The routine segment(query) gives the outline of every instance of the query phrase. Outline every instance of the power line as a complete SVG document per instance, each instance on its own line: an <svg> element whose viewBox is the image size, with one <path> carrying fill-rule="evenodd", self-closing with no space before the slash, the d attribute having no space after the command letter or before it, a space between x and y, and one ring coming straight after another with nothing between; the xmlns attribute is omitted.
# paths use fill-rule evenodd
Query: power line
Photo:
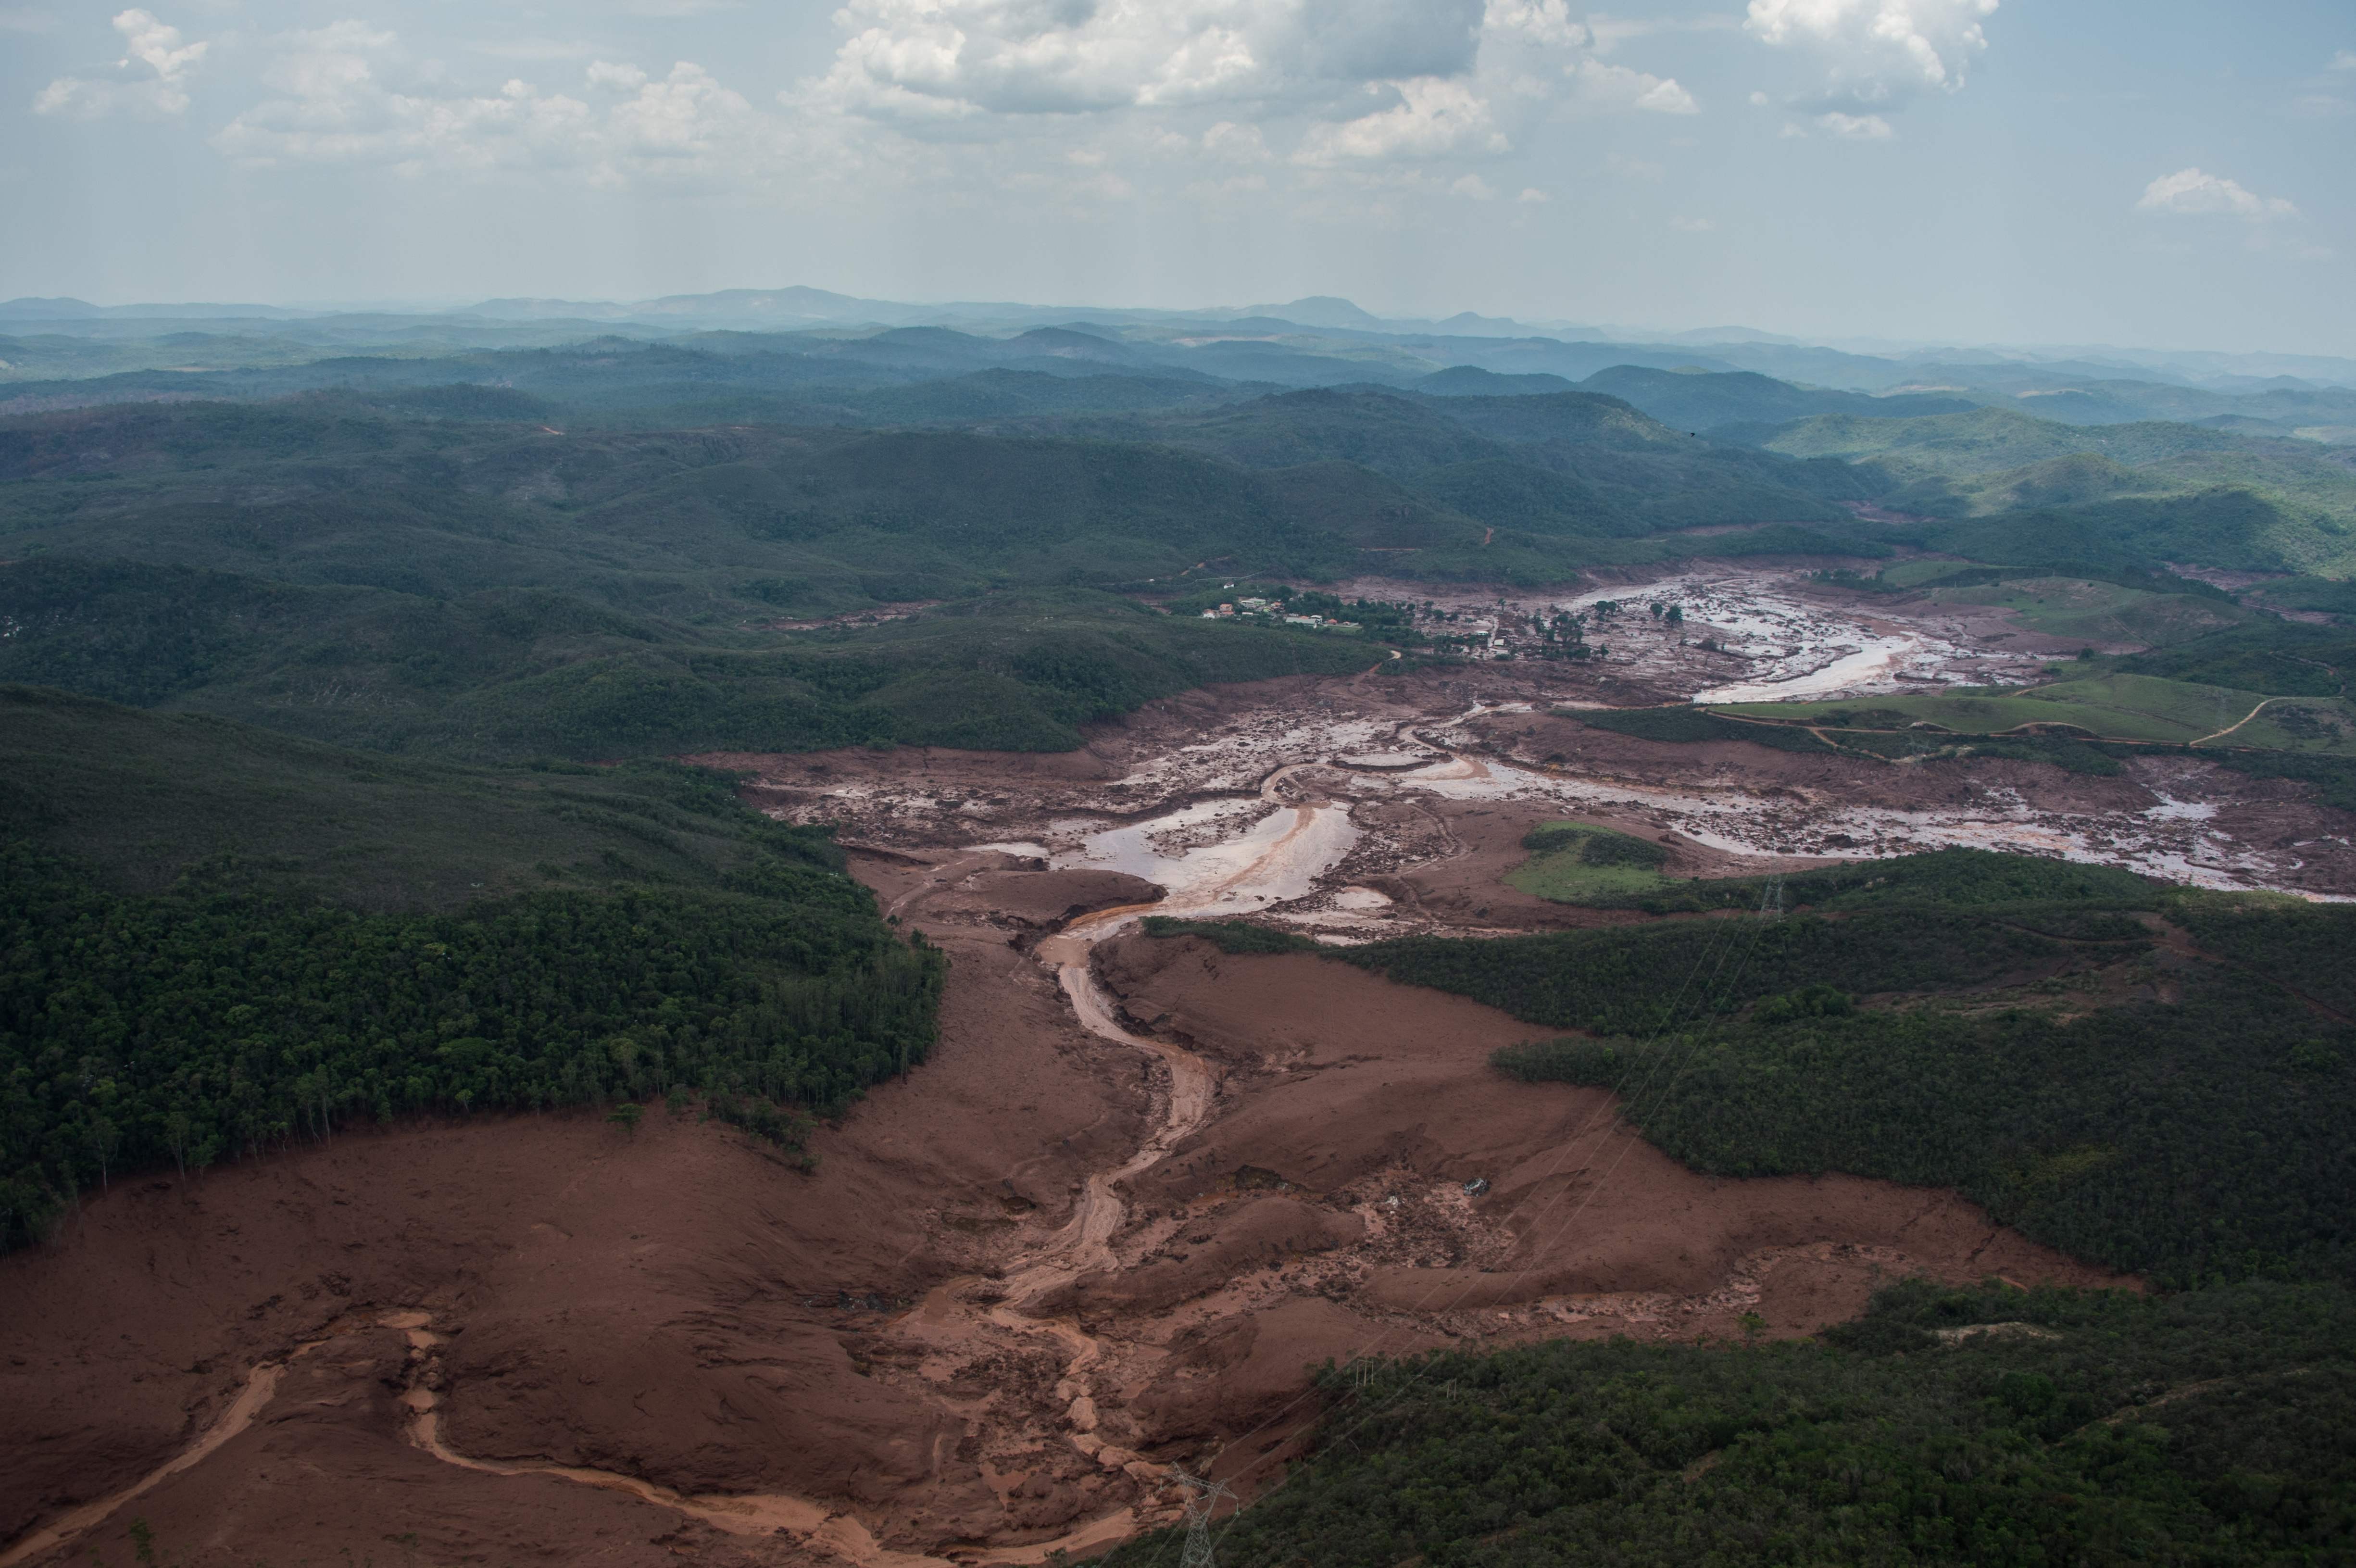
<svg viewBox="0 0 2356 1568"><path fill-rule="evenodd" d="M1730 993L1746 970L1764 932L1768 918L1781 916L1784 913L1783 877L1780 873L1769 878L1762 891L1760 908L1755 913L1751 938L1733 972L1726 978L1725 991ZM1403 1400L1428 1376L1431 1366L1428 1360L1408 1378L1382 1403L1366 1411L1334 1435L1334 1442L1346 1437ZM1557 1239L1578 1220L1594 1197L1611 1179L1625 1158L1629 1149L1637 1140L1637 1135L1633 1135L1623 1144L1620 1153L1601 1182L1590 1183L1578 1208L1566 1218L1555 1234ZM1686 1054L1687 1058L1661 1089L1664 1095L1682 1077L1693 1056L1698 1049L1697 1039ZM1269 1496L1281 1489L1297 1474L1297 1470L1287 1474L1256 1501L1264 1503ZM1663 1022L1653 1038L1656 1041L1666 1030L1675 1015L1675 1006L1665 1015ZM1264 1458L1250 1461L1237 1474L1238 1478L1264 1462ZM1557 1160L1558 1169L1561 1159L1576 1138L1566 1143L1558 1152ZM1690 987L1693 976L1689 974L1685 986L1681 986L1678 1000L1680 1004L1685 991ZM1709 956L1707 949L1702 959L1697 961L1694 973L1697 973ZM1181 1568L1193 1568L1193 1558L1182 1557ZM1240 1506L1227 1522L1230 1529L1240 1517ZM1245 1434L1247 1438L1266 1428L1269 1422L1263 1422L1253 1433ZM1469 1283L1459 1295L1459 1301L1474 1287ZM1562 1195L1558 1194L1546 1207L1550 1209ZM1648 1079L1658 1076L1657 1065ZM1633 1106L1636 1097L1632 1095L1627 1102ZM1190 1512L1190 1552L1192 1516ZM1533 1251L1543 1251L1542 1247ZM1539 1218L1544 1219L1543 1209Z"/></svg>
<svg viewBox="0 0 2356 1568"><path fill-rule="evenodd" d="M1215 1544L1210 1530L1214 1509L1222 1497L1233 1500L1235 1497L1226 1482L1196 1477L1173 1466L1168 1474L1187 1491L1183 1503L1187 1523L1187 1534L1180 1562L1180 1568L1215 1568Z"/></svg>
<svg viewBox="0 0 2356 1568"><path fill-rule="evenodd" d="M1752 921L1750 943L1743 947L1741 958L1720 988L1719 977L1738 940L1740 927L1730 923L1722 935L1715 932L1666 1007L1645 1045L1657 1043L1676 1023L1696 982L1707 967L1712 973L1703 983L1704 998L1696 1016L1707 1014L1709 993L1730 993L1746 970L1764 932L1767 918L1784 914L1783 878L1779 873L1768 878ZM1587 1119L1586 1122L1557 1147L1554 1166L1528 1189L1534 1194L1557 1174L1570 1150L1585 1138L1610 1108L1608 1101ZM1381 1404L1365 1411L1335 1436L1344 1437L1402 1400L1421 1381L1429 1369L1428 1364L1407 1380ZM1577 1221L1600 1190L1611 1181L1638 1135L1631 1135L1601 1181L1590 1184L1579 1205L1556 1231L1557 1239ZM1250 1430L1231 1441L1241 1444L1266 1431L1311 1395L1299 1394ZM1647 1072L1645 1081L1626 1096L1626 1103L1633 1106L1651 1090L1672 1053L1664 1051ZM1194 1505L1188 1501L1189 1535L1186 1554L1182 1556L1180 1568L1194 1568ZM1678 1066L1660 1090L1665 1094L1683 1074L1698 1045L1697 1041L1687 1051L1687 1062ZM1568 1188L1549 1198L1533 1220L1534 1230L1567 1193ZM1363 1348L1350 1358L1354 1363L1368 1353L1367 1348L1388 1337L1389 1329L1369 1336ZM1431 1299L1447 1287L1438 1283L1412 1311L1419 1314L1428 1311ZM1265 1455L1248 1462L1237 1474L1238 1478L1267 1462ZM1292 1478L1290 1473L1256 1501L1263 1501ZM1477 1282L1466 1282L1458 1294L1459 1303L1477 1286ZM1497 1223L1508 1223L1520 1207L1519 1203ZM1231 1529L1241 1514L1239 1506L1226 1526Z"/></svg>

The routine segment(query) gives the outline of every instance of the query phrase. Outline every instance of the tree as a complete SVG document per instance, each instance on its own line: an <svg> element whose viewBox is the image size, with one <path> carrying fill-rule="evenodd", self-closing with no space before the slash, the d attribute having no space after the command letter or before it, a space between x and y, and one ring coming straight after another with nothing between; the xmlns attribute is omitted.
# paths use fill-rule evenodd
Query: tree
<svg viewBox="0 0 2356 1568"><path fill-rule="evenodd" d="M180 1176L185 1180L187 1156L194 1135L194 1123L185 1108L175 1108L165 1117L164 1131L166 1146L174 1157Z"/></svg>

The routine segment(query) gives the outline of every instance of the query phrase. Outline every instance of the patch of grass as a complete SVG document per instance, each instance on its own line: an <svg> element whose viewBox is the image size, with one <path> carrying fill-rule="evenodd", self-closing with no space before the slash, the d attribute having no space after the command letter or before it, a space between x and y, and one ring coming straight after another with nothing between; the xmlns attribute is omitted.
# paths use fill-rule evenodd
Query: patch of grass
<svg viewBox="0 0 2356 1568"><path fill-rule="evenodd" d="M2179 643L2244 622L2253 613L2205 596L2143 592L2104 582L2061 577L2019 579L1994 585L1932 588L1926 598L1933 605L1970 604L2008 610L2027 628L2049 635L2096 642L2127 642L2158 646Z"/></svg>
<svg viewBox="0 0 2356 1568"><path fill-rule="evenodd" d="M1649 841L1597 825L1566 821L1542 823L1525 835L1521 846L1532 852L1530 858L1505 876L1508 885L1535 897L1565 903L1582 904L1649 891L1666 883L1657 869L1667 860L1665 852Z"/></svg>
<svg viewBox="0 0 2356 1568"><path fill-rule="evenodd" d="M563 763L498 770L348 750L209 716L153 714L46 689L0 686L0 836L22 839L95 869L110 886L126 893L164 893L200 866L234 866L236 878L288 897L322 897L369 909L450 908L481 898L548 888L652 884L716 889L754 856L728 776L658 761L600 768ZM816 864L840 864L824 833L770 824Z"/></svg>
<svg viewBox="0 0 2356 1568"><path fill-rule="evenodd" d="M1236 920L1190 920L1176 918L1149 915L1141 922L1143 934L1156 938L1194 937L1207 941L1228 954L1263 954L1327 950L1308 938L1266 927Z"/></svg>
<svg viewBox="0 0 2356 1568"><path fill-rule="evenodd" d="M1866 729L1902 729L1920 723L1952 734L1997 735L2026 728L2065 728L2090 738L2184 743L2202 738L2240 720L2263 699L2259 694L2126 672L2055 682L2007 694L1902 694L1837 701L1721 704L1710 711L1787 723Z"/></svg>

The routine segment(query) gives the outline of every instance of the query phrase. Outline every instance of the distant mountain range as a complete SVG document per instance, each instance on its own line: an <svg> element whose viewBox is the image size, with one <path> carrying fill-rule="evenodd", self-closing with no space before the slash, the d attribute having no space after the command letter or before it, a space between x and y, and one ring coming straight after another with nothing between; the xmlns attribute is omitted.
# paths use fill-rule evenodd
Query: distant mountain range
<svg viewBox="0 0 2356 1568"><path fill-rule="evenodd" d="M1017 359L1099 360L1238 381L1307 385L1370 381L1403 386L1437 371L1468 367L1503 376L1547 375L1575 382L1620 366L1661 372L1749 372L1800 386L1860 394L1926 396L2033 408L2040 416L2070 424L2252 417L2251 411L2219 399L2356 386L2356 360L2312 355L2082 348L1925 347L1861 352L1736 325L1666 332L1458 314L1441 320L1383 318L1339 296L1187 310L964 302L913 305L797 286L669 295L627 303L509 296L447 309L312 309L241 303L97 305L73 297L17 298L1 304L0 381L98 375L135 369L215 369L317 359L322 352L487 350L573 345L599 334L691 344L721 352L748 336L797 353L857 337L887 357L909 346L891 334L927 328L1013 347L965 356L975 364ZM64 338L145 349L75 349ZM1691 410L1697 429L1724 407Z"/></svg>

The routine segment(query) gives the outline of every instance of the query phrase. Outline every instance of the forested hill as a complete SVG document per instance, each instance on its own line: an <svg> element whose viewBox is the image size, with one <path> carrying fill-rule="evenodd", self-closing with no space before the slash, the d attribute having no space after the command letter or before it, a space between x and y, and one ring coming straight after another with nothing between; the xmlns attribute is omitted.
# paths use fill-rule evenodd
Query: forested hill
<svg viewBox="0 0 2356 1568"><path fill-rule="evenodd" d="M933 1041L942 957L886 927L824 832L775 824L738 804L725 778L666 764L507 773L392 761L199 717L155 717L53 692L0 687L0 1249L39 1236L81 1189L140 1169L187 1171L368 1122L671 1096L798 1152L808 1121L921 1060Z"/></svg>
<svg viewBox="0 0 2356 1568"><path fill-rule="evenodd" d="M48 556L0 568L0 678L52 685L143 706L229 716L299 735L418 757L608 759L719 750L792 751L903 743L1011 750L1066 750L1080 745L1080 725L1198 684L1365 670L1387 656L1359 639L1161 614L1117 596L1083 589L1012 590L875 626L780 632L627 615L552 590L489 588L444 597L367 587L299 585L204 570Z"/></svg>
<svg viewBox="0 0 2356 1568"><path fill-rule="evenodd" d="M1002 338L930 328L820 337L712 334L396 358L322 358L27 390L0 435L0 676L149 706L217 713L345 744L495 761L908 742L1002 748L1068 748L1084 723L1185 685L1343 669L1359 652L1292 632L1171 624L1138 606L1214 578L1320 584L1356 575L1568 589L1588 567L1932 550L1995 571L2053 567L2155 585L2177 564L2308 575L2262 591L2280 607L2342 606L2356 498L2347 447L2295 434L2336 431L2333 396L2300 394L2266 433L2156 418L2088 426L2034 417L2035 403L1806 388L1752 373L1673 364L1510 374L1277 338L1227 340L1218 353L1056 326ZM820 621L914 604L916 618L861 639L815 630Z"/></svg>

